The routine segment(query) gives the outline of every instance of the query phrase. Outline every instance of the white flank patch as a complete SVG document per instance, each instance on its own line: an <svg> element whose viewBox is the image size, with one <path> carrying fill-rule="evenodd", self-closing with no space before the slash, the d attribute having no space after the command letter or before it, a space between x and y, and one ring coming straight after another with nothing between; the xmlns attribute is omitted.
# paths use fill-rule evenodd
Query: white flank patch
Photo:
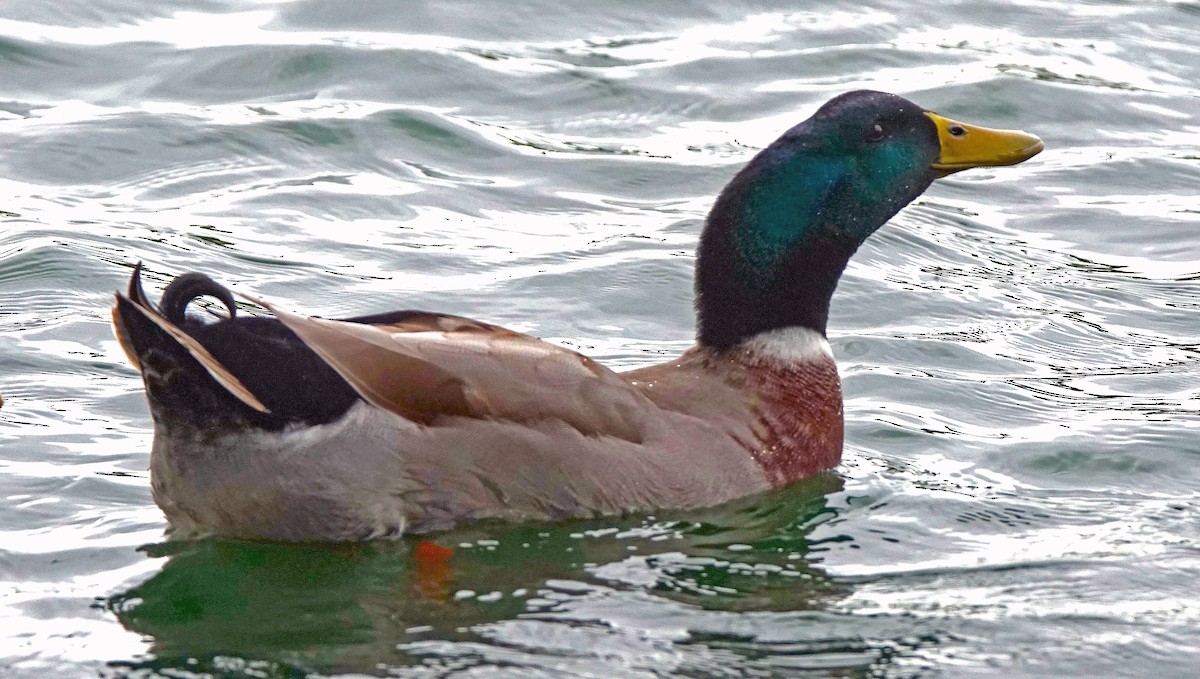
<svg viewBox="0 0 1200 679"><path fill-rule="evenodd" d="M240 431L225 437L218 445L239 450L254 451L261 456L266 450L293 456L305 455L317 450L323 453L354 450L357 444L361 446L379 439L394 439L398 431L415 431L419 425L396 415L370 405L362 401L357 401L339 418L327 424L318 425L296 424L277 432L257 430ZM215 446L210 443L202 445Z"/></svg>
<svg viewBox="0 0 1200 679"><path fill-rule="evenodd" d="M790 327L761 332L743 344L756 355L767 357L786 362L812 362L817 360L833 358L831 348L826 338L821 334L811 329L798 327Z"/></svg>

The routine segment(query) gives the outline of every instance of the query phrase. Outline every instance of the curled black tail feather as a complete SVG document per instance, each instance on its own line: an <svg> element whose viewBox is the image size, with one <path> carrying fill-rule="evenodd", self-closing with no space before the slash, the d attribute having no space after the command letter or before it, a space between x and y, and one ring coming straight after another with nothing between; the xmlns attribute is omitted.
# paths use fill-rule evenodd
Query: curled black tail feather
<svg viewBox="0 0 1200 679"><path fill-rule="evenodd" d="M156 310L146 298L141 281L141 273L143 269L143 264L140 260L136 265L129 281L127 293L128 298L137 304L147 309Z"/></svg>
<svg viewBox="0 0 1200 679"><path fill-rule="evenodd" d="M185 324L185 312L188 305L194 300L200 297L212 297L222 302L228 310L230 319L236 316L236 306L234 298L230 291L205 274L192 272L180 275L173 279L164 291L159 306L162 316L173 324L180 325Z"/></svg>

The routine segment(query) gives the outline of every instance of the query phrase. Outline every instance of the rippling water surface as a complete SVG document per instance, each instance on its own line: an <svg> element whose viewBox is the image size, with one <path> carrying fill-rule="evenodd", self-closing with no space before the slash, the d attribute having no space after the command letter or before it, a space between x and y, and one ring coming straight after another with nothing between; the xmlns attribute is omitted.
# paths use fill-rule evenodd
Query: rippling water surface
<svg viewBox="0 0 1200 679"><path fill-rule="evenodd" d="M851 2L807 11L785 2L513 3L63 0L0 5L0 502L0 675L21 677L378 675L548 677L1195 676L1200 618L1200 443L1200 238L1200 3L963 0L959 2ZM830 335L846 387L846 457L836 473L728 508L567 524L470 526L434 539L456 550L446 569L417 569L412 542L334 548L166 540L147 486L151 425L139 380L110 335L111 293L143 259L152 289L191 269L318 314L346 315L417 306L468 315L529 331L626 368L659 361L691 343L691 256L704 212L740 163L835 93L864 87L898 92L954 118L1037 132L1048 150L1021 167L971 171L940 182L862 247L835 296Z"/></svg>

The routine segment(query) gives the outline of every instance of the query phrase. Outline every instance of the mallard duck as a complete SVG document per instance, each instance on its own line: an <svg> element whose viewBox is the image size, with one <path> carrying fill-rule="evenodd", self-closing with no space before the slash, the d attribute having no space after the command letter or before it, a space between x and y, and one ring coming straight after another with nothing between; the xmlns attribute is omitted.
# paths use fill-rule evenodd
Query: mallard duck
<svg viewBox="0 0 1200 679"><path fill-rule="evenodd" d="M1042 141L1024 132L986 129L943 118L899 96L868 90L839 95L757 154L721 191L706 219L696 258L697 338L695 346L667 363L619 374L576 352L494 325L448 314L402 311L335 320L304 316L244 294L274 317L241 316L232 293L202 273L181 274L167 286L156 308L142 290L139 264L112 311L116 337L143 379L155 427L150 467L154 498L178 533L294 541L345 541L432 531L477 519L542 520L712 505L776 488L838 465L843 445L843 407L838 373L825 332L831 296L849 259L863 241L938 178L965 168L1017 164L1042 151ZM184 313L193 299L215 297L228 309L228 317L206 324Z"/></svg>

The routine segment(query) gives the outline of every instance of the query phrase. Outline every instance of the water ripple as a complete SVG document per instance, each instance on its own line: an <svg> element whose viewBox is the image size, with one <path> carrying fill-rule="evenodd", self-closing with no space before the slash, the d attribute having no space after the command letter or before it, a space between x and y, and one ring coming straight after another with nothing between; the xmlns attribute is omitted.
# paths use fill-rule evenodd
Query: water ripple
<svg viewBox="0 0 1200 679"><path fill-rule="evenodd" d="M957 0L947 4L885 0L821 11L674 0L657 5L476 4L464 9L432 3L188 0L167 6L130 0L67 1L0 8L0 197L0 563L1 669L15 676L244 676L358 673L419 677L481 672L505 676L737 676L1112 675L1136 666L1159 676L1192 676L1200 611L1195 604L1200 359L1196 189L1200 176L1200 35L1194 3ZM836 474L713 511L555 525L467 527L436 538L456 551L447 580L421 580L405 543L348 548L206 542L160 544L163 521L149 495L146 465L152 430L137 378L110 334L106 305L139 259L151 290L187 269L329 316L416 306L472 315L541 335L623 368L658 362L690 344L692 249L710 200L739 165L833 94L860 86L899 92L952 117L1038 132L1048 149L1031 164L960 174L940 182L861 249L837 291L830 328L846 391L847 454Z"/></svg>

